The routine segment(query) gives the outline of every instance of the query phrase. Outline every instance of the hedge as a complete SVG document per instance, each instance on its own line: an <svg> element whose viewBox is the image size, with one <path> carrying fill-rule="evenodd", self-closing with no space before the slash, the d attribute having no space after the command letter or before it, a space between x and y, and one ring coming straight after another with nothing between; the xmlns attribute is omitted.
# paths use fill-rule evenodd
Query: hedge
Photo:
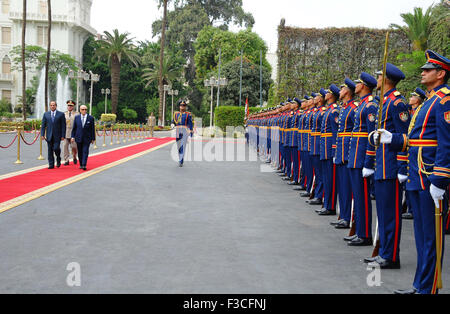
<svg viewBox="0 0 450 314"><path fill-rule="evenodd" d="M245 106L237 107L239 106L221 106L215 109L215 125L225 131L227 126L233 126L235 127L240 126L244 126L244 118ZM250 114L261 110L261 108L253 107L249 107Z"/></svg>

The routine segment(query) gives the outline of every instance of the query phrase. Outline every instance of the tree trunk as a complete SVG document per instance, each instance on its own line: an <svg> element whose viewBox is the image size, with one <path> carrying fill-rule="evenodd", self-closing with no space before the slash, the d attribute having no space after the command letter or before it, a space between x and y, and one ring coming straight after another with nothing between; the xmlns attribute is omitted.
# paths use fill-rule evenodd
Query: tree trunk
<svg viewBox="0 0 450 314"><path fill-rule="evenodd" d="M165 117L163 117L163 105L164 107L163 98L164 88L163 75L162 71L163 71L164 52L165 46L165 36L167 13L167 0L164 0L164 7L162 24L161 41L160 55L159 78L158 93L159 91L159 106L158 125L162 127L162 123L165 119Z"/></svg>
<svg viewBox="0 0 450 314"><path fill-rule="evenodd" d="M111 59L111 102L112 112L113 114L117 114L118 102L119 93L120 77L120 71L121 65L117 56L113 55Z"/></svg>
<svg viewBox="0 0 450 314"><path fill-rule="evenodd" d="M48 36L47 41L48 39L47 52L46 64L45 73L45 111L48 111L49 106L48 102L49 90L48 91L49 83L49 68L51 49L51 35L52 21L51 0L47 0L48 10Z"/></svg>
<svg viewBox="0 0 450 314"><path fill-rule="evenodd" d="M23 120L26 121L27 109L26 87L26 68L25 53L26 41L25 43L26 35L26 24L27 4L27 0L23 0L23 13L22 34L22 50L21 54L22 58L22 104Z"/></svg>

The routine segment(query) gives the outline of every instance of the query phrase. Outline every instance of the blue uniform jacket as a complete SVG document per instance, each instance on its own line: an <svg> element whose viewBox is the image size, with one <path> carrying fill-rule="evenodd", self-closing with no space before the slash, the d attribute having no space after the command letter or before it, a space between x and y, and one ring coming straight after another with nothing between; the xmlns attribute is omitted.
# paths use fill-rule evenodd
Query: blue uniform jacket
<svg viewBox="0 0 450 314"><path fill-rule="evenodd" d="M430 92L429 98L416 111L410 125L408 135L402 134L393 134L393 139L390 146L399 151L408 151L408 180L406 184L406 190L413 191L427 190L431 183L441 189L446 189L450 183L450 91L448 85L441 85Z"/></svg>
<svg viewBox="0 0 450 314"><path fill-rule="evenodd" d="M314 113L311 119L312 121L311 126L310 147L310 155L316 156L320 156L320 147L321 129L321 125L324 113L325 113L326 107L323 107L319 108L314 108Z"/></svg>
<svg viewBox="0 0 450 314"><path fill-rule="evenodd" d="M337 142L337 146L335 154L336 159L335 164L343 164L348 162L349 149L352 133L354 126L354 118L356 106L354 100L351 100L343 105L340 111L339 118L339 122Z"/></svg>
<svg viewBox="0 0 450 314"><path fill-rule="evenodd" d="M368 141L368 135L377 128L375 125L378 113L378 105L371 94L362 97L361 102L355 111L354 127L352 133L352 138L350 139L349 160L348 167L356 169L368 168L369 169L374 169L375 149Z"/></svg>
<svg viewBox="0 0 450 314"><path fill-rule="evenodd" d="M339 113L338 105L335 103L330 105L324 114L321 127L320 150L320 160L326 160L333 159L335 154L336 146L336 141L338 129Z"/></svg>

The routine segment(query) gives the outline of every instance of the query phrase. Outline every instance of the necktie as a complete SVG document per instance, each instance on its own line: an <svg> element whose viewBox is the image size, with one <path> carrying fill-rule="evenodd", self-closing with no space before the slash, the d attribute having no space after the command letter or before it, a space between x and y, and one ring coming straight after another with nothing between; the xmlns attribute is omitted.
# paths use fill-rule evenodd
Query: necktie
<svg viewBox="0 0 450 314"><path fill-rule="evenodd" d="M52 110L51 119L52 117L52 122L54 122L55 114L54 110L53 112Z"/></svg>
<svg viewBox="0 0 450 314"><path fill-rule="evenodd" d="M83 116L82 125L83 129L84 128L85 122L85 116Z"/></svg>

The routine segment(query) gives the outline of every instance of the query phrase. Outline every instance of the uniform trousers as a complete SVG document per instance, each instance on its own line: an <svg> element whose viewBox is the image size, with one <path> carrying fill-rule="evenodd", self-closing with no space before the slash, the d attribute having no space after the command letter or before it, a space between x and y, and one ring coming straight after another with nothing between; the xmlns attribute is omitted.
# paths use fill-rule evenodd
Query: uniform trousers
<svg viewBox="0 0 450 314"><path fill-rule="evenodd" d="M69 146L71 149L74 160L75 159L77 158L77 146L75 142L71 142L71 140L70 138L66 138L64 141L64 146L63 144L64 150L64 161L68 163L70 155Z"/></svg>
<svg viewBox="0 0 450 314"><path fill-rule="evenodd" d="M179 156L179 161L182 165L184 162L184 156L186 151L186 147L188 138L188 133L186 129L182 128L183 129L177 129L177 133L176 140Z"/></svg>
<svg viewBox="0 0 450 314"><path fill-rule="evenodd" d="M290 147L291 154L292 160L292 168L293 180L294 182L298 182L299 178L299 155L298 151L297 146L292 146L294 147Z"/></svg>
<svg viewBox="0 0 450 314"><path fill-rule="evenodd" d="M304 186L306 187L306 192L311 192L313 187L312 188L314 174L313 167L309 153L309 151L302 151L302 169L304 170L305 176Z"/></svg>
<svg viewBox="0 0 450 314"><path fill-rule="evenodd" d="M397 178L390 180L375 180L376 203L379 231L380 244L379 255L384 259L386 259L394 262L399 261L400 244L402 221L402 188Z"/></svg>
<svg viewBox="0 0 450 314"><path fill-rule="evenodd" d="M285 170L284 172L287 176L291 177L292 163L292 154L291 150L289 146L284 146L285 158Z"/></svg>
<svg viewBox="0 0 450 314"><path fill-rule="evenodd" d="M318 199L322 199L323 197L323 180L322 167L320 159L320 155L310 155L314 170L315 176L315 198Z"/></svg>
<svg viewBox="0 0 450 314"><path fill-rule="evenodd" d="M336 177L337 173L336 172L336 166L331 159L326 160L321 160L323 182L324 198L324 209L331 211L336 211L337 190L336 181L337 183Z"/></svg>
<svg viewBox="0 0 450 314"><path fill-rule="evenodd" d="M414 231L417 253L417 263L415 276L413 286L417 289L419 293L424 294L437 293L436 280L436 233L435 210L435 204L429 192L429 187L424 191L408 191L412 202L418 205L413 207L414 223ZM447 199L441 202L444 214L441 218L441 222L445 221L448 204ZM442 231L442 258L444 255L444 236Z"/></svg>
<svg viewBox="0 0 450 314"><path fill-rule="evenodd" d="M347 163L345 163L340 165L336 165L337 174L339 206L340 212L340 218L350 223L351 217L352 192L352 186L350 176L350 170L347 166Z"/></svg>
<svg viewBox="0 0 450 314"><path fill-rule="evenodd" d="M358 169L350 168L350 177L353 194L354 202L354 212L356 229L356 233L359 238L372 238L372 204L370 199L369 190L369 182L368 178L363 178L362 173L362 169Z"/></svg>

